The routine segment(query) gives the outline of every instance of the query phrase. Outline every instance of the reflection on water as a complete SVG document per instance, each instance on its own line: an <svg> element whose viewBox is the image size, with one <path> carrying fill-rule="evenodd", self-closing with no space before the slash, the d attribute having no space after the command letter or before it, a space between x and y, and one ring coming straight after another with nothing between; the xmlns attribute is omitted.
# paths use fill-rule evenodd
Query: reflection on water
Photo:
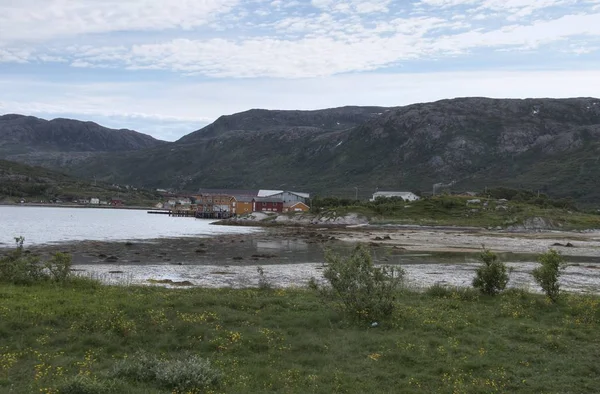
<svg viewBox="0 0 600 394"><path fill-rule="evenodd" d="M309 245L305 242L301 240L275 240L271 241L259 240L254 240L252 244L256 247L257 251L265 251L263 250L271 251L275 250L280 252L289 253L301 251L305 251L309 249Z"/></svg>

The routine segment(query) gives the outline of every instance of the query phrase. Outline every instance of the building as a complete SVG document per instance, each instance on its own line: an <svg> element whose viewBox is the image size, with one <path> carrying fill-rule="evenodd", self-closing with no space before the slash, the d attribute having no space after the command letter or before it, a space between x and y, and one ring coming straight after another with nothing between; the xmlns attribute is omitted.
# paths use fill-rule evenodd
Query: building
<svg viewBox="0 0 600 394"><path fill-rule="evenodd" d="M100 203L100 202L99 198L90 198L90 204L93 205L99 205Z"/></svg>
<svg viewBox="0 0 600 394"><path fill-rule="evenodd" d="M205 213L218 212L222 212L233 213L234 204L233 204L235 200L233 196L226 194L202 194L195 197L195 201L197 205L197 211Z"/></svg>
<svg viewBox="0 0 600 394"><path fill-rule="evenodd" d="M281 200L285 203L294 202L302 202L306 204L308 203L310 198L310 194L301 192L286 191L276 190L259 190L258 197L263 197L276 198Z"/></svg>
<svg viewBox="0 0 600 394"><path fill-rule="evenodd" d="M124 201L122 199L118 198L112 198L110 204L113 206L122 206L124 205Z"/></svg>
<svg viewBox="0 0 600 394"><path fill-rule="evenodd" d="M370 201L374 201L378 198L401 198L406 201L415 201L421 199L417 195L411 192L386 191L379 191L374 193Z"/></svg>
<svg viewBox="0 0 600 394"><path fill-rule="evenodd" d="M233 196L232 206L233 210L233 214L238 215L248 214L252 212L253 208L253 198L255 197L249 196L241 196Z"/></svg>
<svg viewBox="0 0 600 394"><path fill-rule="evenodd" d="M284 204L283 200L277 198L267 197L254 197L253 200L253 205L252 212L283 212L283 204Z"/></svg>
<svg viewBox="0 0 600 394"><path fill-rule="evenodd" d="M299 202L290 202L284 203L283 212L306 212L310 210L309 206L303 202L297 201Z"/></svg>

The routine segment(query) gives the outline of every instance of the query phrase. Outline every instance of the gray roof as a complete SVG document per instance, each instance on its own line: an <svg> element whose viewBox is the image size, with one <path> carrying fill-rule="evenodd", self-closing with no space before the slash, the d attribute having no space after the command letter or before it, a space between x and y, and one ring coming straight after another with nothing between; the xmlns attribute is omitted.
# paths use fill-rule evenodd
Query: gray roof
<svg viewBox="0 0 600 394"><path fill-rule="evenodd" d="M415 194L411 192L407 192L389 191L379 191L375 193L374 192L374 196L405 196L411 194Z"/></svg>
<svg viewBox="0 0 600 394"><path fill-rule="evenodd" d="M229 189L199 189L197 194L204 195L221 195L244 196L257 196L259 191L257 190L251 190Z"/></svg>
<svg viewBox="0 0 600 394"><path fill-rule="evenodd" d="M236 201L241 202L252 202L255 197L251 196L243 195L233 195Z"/></svg>
<svg viewBox="0 0 600 394"><path fill-rule="evenodd" d="M282 203L283 201L283 200L279 198L263 197L256 197L255 196L254 201L259 202L265 202L278 203Z"/></svg>

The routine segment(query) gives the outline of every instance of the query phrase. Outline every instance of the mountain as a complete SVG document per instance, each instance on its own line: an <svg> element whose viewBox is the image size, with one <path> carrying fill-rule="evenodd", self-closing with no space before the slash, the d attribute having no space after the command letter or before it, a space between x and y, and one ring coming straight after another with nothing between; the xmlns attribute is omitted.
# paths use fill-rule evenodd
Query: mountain
<svg viewBox="0 0 600 394"><path fill-rule="evenodd" d="M39 167L34 167L19 163L4 160L0 160L0 203L18 203L22 198L27 202L38 202L43 201L48 202L56 197L68 203L74 199L78 200L84 198L98 198L109 202L112 197L118 196L124 200L127 205L141 205L150 206L160 200L160 196L150 192L121 186L105 184L105 183L80 179L58 172Z"/></svg>
<svg viewBox="0 0 600 394"><path fill-rule="evenodd" d="M68 119L55 119L50 121L34 117L12 114L0 116L0 157L25 155L21 158L26 159L27 155L65 153L131 151L159 146L165 143L150 136L130 130L115 130L104 127L92 122L85 122Z"/></svg>
<svg viewBox="0 0 600 394"><path fill-rule="evenodd" d="M180 139L178 143L192 143L216 137L222 138L248 132L263 133L287 134L308 133L318 134L330 132L347 130L363 123L381 114L389 109L381 107L355 107L349 106L347 107L308 111L295 110L291 111L255 109L227 116L222 116L213 123Z"/></svg>
<svg viewBox="0 0 600 394"><path fill-rule="evenodd" d="M556 197L572 197L583 203L593 204L600 201L600 182L596 182L600 169L600 100L592 98L557 99L509 99L461 98L392 108L370 107L347 107L315 111L280 111L252 110L220 118L212 124L192 133L176 142L124 154L109 153L87 158L75 165L67 163L63 170L82 176L96 175L106 181L193 191L199 188L264 188L306 190L315 193L353 197L357 189L363 198L377 189L430 191L435 183L452 184L455 190L468 190L502 186L539 190ZM66 164L55 162L49 164L57 166Z"/></svg>

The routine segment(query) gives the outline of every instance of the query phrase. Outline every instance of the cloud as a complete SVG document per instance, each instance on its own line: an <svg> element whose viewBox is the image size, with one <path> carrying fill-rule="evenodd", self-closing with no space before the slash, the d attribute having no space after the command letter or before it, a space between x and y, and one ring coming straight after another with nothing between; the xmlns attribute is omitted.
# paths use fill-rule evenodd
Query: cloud
<svg viewBox="0 0 600 394"><path fill-rule="evenodd" d="M229 12L238 4L239 0L171 0L167 1L159 0L21 0L17 1L0 1L0 42L46 41L57 38L72 37L80 35L129 31L151 31L171 29L190 29L201 26L213 21L219 16Z"/></svg>
<svg viewBox="0 0 600 394"><path fill-rule="evenodd" d="M393 2L390 0L312 0L312 5L317 8L324 10L328 12L351 13L366 14L382 12L384 13L389 11L389 5Z"/></svg>
<svg viewBox="0 0 600 394"><path fill-rule="evenodd" d="M563 53L577 41L577 53L593 55L600 42L600 12L591 11L597 0L423 0L404 3L385 0L310 0L303 1L177 0L168 3L160 0L48 0L44 2L44 12L40 12L41 0L23 0L17 3L0 2L0 63L50 62L57 58L75 68L106 68L131 71L158 70L214 78L305 78L400 67L416 61L431 62L459 56L465 58L479 51L531 50L561 44L556 53Z"/></svg>
<svg viewBox="0 0 600 394"><path fill-rule="evenodd" d="M354 32L345 31L349 26L342 25L332 28L333 20L327 15L311 21L295 18L289 18L278 22L277 27L282 30L296 32L312 31L310 35L297 39L286 39L266 37L247 38L242 41L218 38L205 40L175 39L164 43L95 48L88 51L79 49L72 55L77 58L77 65L105 67L109 66L126 68L132 70L164 70L222 78L229 77L243 78L254 77L294 78L317 77L350 72L367 71L401 64L409 61L424 60L446 56L463 55L478 49L507 50L531 49L584 36L598 40L600 36L600 13L567 15L552 19L534 21L528 24L512 24L490 31L478 30L465 31L463 22L449 22L439 18L427 17L399 18L367 28L355 28ZM432 35L431 31L441 31L445 32Z"/></svg>

